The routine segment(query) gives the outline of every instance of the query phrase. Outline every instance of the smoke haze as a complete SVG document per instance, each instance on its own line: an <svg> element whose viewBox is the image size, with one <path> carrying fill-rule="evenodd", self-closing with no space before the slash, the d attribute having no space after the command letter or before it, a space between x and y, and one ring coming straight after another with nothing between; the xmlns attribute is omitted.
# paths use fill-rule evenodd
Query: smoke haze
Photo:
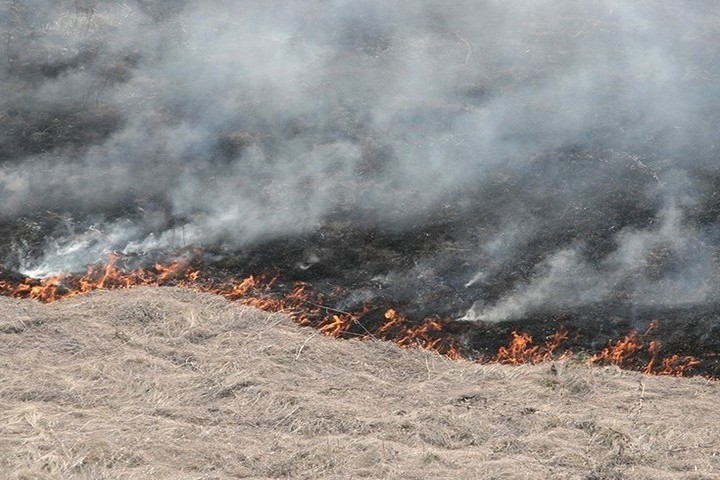
<svg viewBox="0 0 720 480"><path fill-rule="evenodd" d="M56 218L40 249L24 245L22 235L6 239L4 264L32 275L81 270L111 250L133 253L200 246L226 252L278 239L312 234L333 223L402 233L429 225L452 225L451 239L401 265L389 263L373 283L444 282L462 294L457 317L491 322L520 317L528 312L609 302L663 306L719 301L720 127L720 4L709 2L571 0L511 1L211 1L39 2L0 1L0 220L7 223L41 215ZM307 269L333 255L313 252Z"/></svg>

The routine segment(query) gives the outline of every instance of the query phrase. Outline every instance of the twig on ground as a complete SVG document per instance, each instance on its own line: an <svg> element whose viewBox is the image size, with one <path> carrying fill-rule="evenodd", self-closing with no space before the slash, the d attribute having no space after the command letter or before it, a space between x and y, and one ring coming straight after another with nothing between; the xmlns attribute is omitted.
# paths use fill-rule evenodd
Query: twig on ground
<svg viewBox="0 0 720 480"><path fill-rule="evenodd" d="M313 338L319 334L317 333L313 333L312 335L308 336L308 337L298 349L294 358L293 362L297 361L303 350L309 341Z"/></svg>

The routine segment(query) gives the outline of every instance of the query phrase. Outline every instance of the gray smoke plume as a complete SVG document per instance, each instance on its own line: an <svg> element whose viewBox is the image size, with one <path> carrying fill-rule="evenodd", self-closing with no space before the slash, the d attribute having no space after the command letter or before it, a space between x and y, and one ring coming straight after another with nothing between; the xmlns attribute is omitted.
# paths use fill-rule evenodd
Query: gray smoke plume
<svg viewBox="0 0 720 480"><path fill-rule="evenodd" d="M39 1L0 1L0 220L51 212L62 217L40 254L23 254L19 243L10 255L24 272L38 277L54 271L78 271L113 249L131 253L206 244L231 249L263 241L311 232L327 222L340 220L402 231L446 211L467 228L466 270L460 283L478 297L465 318L495 321L519 317L528 311L609 301L666 305L718 301L718 218L720 90L720 3L697 2L590 0L378 1L313 0L281 1Z"/></svg>

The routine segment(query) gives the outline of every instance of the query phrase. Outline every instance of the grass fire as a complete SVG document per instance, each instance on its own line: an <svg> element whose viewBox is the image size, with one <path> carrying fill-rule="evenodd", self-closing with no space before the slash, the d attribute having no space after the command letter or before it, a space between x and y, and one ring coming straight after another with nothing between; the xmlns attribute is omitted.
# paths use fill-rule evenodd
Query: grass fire
<svg viewBox="0 0 720 480"><path fill-rule="evenodd" d="M455 360L464 359L482 363L495 362L517 365L528 363L539 363L568 358L573 355L569 333L563 329L548 336L543 343L534 343L531 334L512 332L509 345L499 346L494 355L477 354L465 345L463 324L438 317L413 321L391 307L385 310L379 322L368 314L378 310L368 305L357 311L349 312L329 307L325 296L312 294L311 286L306 283L295 283L289 291L280 286L279 277L249 276L243 279L204 279L200 270L194 268L192 260L176 261L167 265L156 263L150 267L125 271L118 268L119 255L111 255L105 266L90 266L84 275L60 275L38 280L27 278L18 282L0 281L0 294L15 297L51 302L101 289L120 289L141 286L183 286L202 292L210 292L240 303L267 311L288 314L298 325L316 328L324 335L341 338L375 339L391 341L403 347L418 347L433 351ZM642 336L635 331L630 332L621 340L611 342L599 352L586 358L589 364L606 363L622 367L638 369L647 374L672 375L686 375L701 371L701 361L693 356L673 354L669 356L661 356L662 346L658 340L644 340L658 325L653 322Z"/></svg>
<svg viewBox="0 0 720 480"><path fill-rule="evenodd" d="M409 478L711 479L720 471L720 418L715 411L720 364L720 3L714 0L544 0L288 1L166 0L0 0L0 477L18 479Z"/></svg>

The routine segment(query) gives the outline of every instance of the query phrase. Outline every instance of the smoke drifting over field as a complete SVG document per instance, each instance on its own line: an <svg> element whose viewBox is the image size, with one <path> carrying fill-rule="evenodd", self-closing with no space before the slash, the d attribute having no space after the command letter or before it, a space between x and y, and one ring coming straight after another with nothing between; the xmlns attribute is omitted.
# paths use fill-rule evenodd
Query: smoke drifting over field
<svg viewBox="0 0 720 480"><path fill-rule="evenodd" d="M322 272L353 244L382 234L404 239L408 247L382 247L366 269L362 255L346 263L358 269L360 299L372 298L375 286L392 300L408 285L453 292L449 314L490 321L519 318L526 313L610 302L650 307L717 303L719 287L720 139L720 6L716 2L526 1L203 1L1 2L0 63L0 215L7 237L0 262L35 276L61 270L81 270L109 250L137 252L200 246L221 254L302 237L300 270Z"/></svg>

